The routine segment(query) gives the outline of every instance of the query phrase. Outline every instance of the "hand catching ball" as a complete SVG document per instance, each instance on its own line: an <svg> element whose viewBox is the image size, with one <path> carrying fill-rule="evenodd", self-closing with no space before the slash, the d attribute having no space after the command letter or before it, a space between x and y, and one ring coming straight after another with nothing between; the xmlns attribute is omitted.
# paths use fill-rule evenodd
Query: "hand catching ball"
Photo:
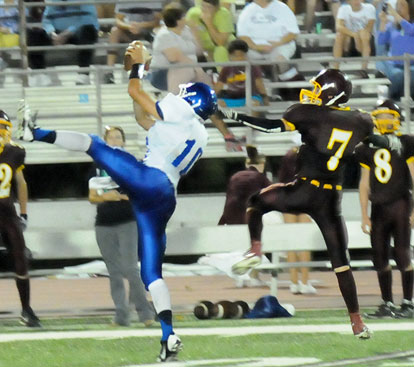
<svg viewBox="0 0 414 367"><path fill-rule="evenodd" d="M149 70L149 65L152 57L147 49L140 40L131 42L126 50L124 57L124 70L128 71L131 70L133 64L139 63L140 64L145 64L145 70Z"/></svg>

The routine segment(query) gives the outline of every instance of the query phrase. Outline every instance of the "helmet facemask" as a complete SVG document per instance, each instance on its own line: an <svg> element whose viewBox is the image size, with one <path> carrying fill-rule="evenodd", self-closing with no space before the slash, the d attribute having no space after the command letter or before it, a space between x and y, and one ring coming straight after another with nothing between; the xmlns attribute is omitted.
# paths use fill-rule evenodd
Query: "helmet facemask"
<svg viewBox="0 0 414 367"><path fill-rule="evenodd" d="M401 125L400 119L400 115L397 111L386 108L378 109L374 110L371 114L376 128L380 134L388 134L393 133L399 130Z"/></svg>
<svg viewBox="0 0 414 367"><path fill-rule="evenodd" d="M313 79L311 79L310 82L314 87L313 91L306 89L301 89L299 98L301 103L306 103L315 104L319 106L322 105L322 99L318 97L320 96L322 92L322 88L320 84Z"/></svg>

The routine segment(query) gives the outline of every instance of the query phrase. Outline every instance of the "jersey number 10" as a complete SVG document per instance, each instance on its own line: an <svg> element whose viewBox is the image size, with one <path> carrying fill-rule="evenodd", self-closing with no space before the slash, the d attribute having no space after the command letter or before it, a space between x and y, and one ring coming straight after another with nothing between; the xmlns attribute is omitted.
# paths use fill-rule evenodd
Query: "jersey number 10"
<svg viewBox="0 0 414 367"><path fill-rule="evenodd" d="M173 166L179 168L184 167L179 171L180 175L183 175L187 173L202 154L204 152L200 146L197 150L192 156L190 154L197 140L186 140L185 145L182 151L175 159L172 163Z"/></svg>

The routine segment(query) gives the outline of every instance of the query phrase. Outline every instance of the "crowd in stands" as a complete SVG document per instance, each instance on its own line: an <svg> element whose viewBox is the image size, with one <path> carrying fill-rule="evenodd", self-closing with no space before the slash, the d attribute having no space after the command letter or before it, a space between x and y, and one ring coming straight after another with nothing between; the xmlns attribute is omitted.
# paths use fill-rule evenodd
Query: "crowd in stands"
<svg viewBox="0 0 414 367"><path fill-rule="evenodd" d="M153 86L162 90L175 92L177 84L194 81L202 81L214 86L222 67L216 67L215 74L200 67L176 68L169 69L169 65L208 61L229 62L229 47L234 39L244 40L248 48L248 59L254 61L277 62L277 66L266 66L261 69L273 81L285 81L304 80L297 69L289 63L290 59L300 57L298 50L298 37L301 32L295 13L306 12L302 33L316 32L321 34L321 23L315 24L315 10L331 10L335 20L335 39L332 52L333 57L383 55L400 56L406 53L412 54L413 34L409 11L409 0L314 0L306 1L306 5L298 1L257 0L247 1L244 7L234 0L155 0L98 5L64 5L27 8L27 46L44 46L70 44L81 45L92 45L99 41L100 28L99 17L113 19L113 25L108 29L106 43L115 47L107 49L107 65L112 66L121 61L121 48L115 46L137 39L144 40L151 45L153 54L152 69L149 78ZM0 47L16 47L19 43L19 17L17 8L5 7L0 9ZM378 76L386 77L393 81L388 96L398 100L403 94L403 62L386 61L377 64ZM34 70L46 68L45 51L30 51L28 55L29 67ZM88 67L94 62L94 48L77 50L77 66ZM53 82L47 73L35 73L29 80L29 86L51 86ZM84 71L77 76L76 84L83 85L90 83L89 75ZM362 78L369 78L368 62L364 61L358 74ZM228 76L225 85L235 81L239 83L244 74L243 69L238 76ZM107 72L102 81L106 84L115 83L114 73ZM4 70L7 64L3 57L0 61L0 70ZM4 4L17 4L15 0L2 0ZM330 67L339 68L339 62L332 62ZM59 4L65 0L52 0ZM36 24L30 26L30 20Z"/></svg>

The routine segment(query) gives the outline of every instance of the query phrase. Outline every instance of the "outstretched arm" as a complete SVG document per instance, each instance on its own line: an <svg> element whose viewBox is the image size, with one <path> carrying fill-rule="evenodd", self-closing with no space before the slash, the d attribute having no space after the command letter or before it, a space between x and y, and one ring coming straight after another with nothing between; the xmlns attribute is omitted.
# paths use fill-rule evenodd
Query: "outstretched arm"
<svg viewBox="0 0 414 367"><path fill-rule="evenodd" d="M370 135L366 137L362 142L370 147L377 148L382 148L395 151L399 154L400 154L402 149L402 145L400 140L396 135L392 134L379 135L377 134L370 134Z"/></svg>
<svg viewBox="0 0 414 367"><path fill-rule="evenodd" d="M258 117L255 117L243 114L230 109L231 110L218 110L224 117L243 123L244 125L263 132L270 133L281 132L286 131L290 131L293 129L282 119L270 119Z"/></svg>
<svg viewBox="0 0 414 367"><path fill-rule="evenodd" d="M161 119L157 111L156 104L148 93L143 90L141 82L142 74L142 70L144 65L146 61L143 54L143 48L141 42L137 41L131 43L126 52L126 56L130 57L133 65L129 77L128 92L133 101L137 103L146 113L156 118L157 119Z"/></svg>

